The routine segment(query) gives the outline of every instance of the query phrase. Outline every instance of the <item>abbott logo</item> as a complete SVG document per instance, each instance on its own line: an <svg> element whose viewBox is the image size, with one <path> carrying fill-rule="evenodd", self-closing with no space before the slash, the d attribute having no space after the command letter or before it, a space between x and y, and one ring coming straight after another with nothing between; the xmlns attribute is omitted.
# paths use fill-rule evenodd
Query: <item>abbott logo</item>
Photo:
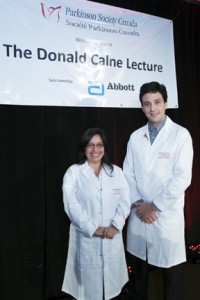
<svg viewBox="0 0 200 300"><path fill-rule="evenodd" d="M54 7L50 6L51 7L46 7L42 2L41 4L42 14L44 18L48 19L52 18L50 19L54 18L58 23L60 19L60 12L61 6Z"/></svg>
<svg viewBox="0 0 200 300"><path fill-rule="evenodd" d="M104 94L104 85L103 83L95 82L88 81L89 84L88 89L88 94L90 95L94 95L103 96Z"/></svg>

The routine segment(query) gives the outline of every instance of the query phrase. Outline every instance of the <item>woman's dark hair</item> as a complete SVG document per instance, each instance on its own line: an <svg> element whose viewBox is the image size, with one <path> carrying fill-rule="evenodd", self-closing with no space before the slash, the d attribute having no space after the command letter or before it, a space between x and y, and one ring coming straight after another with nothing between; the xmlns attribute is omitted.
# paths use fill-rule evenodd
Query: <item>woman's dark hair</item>
<svg viewBox="0 0 200 300"><path fill-rule="evenodd" d="M84 132L82 136L81 141L79 148L78 157L78 162L79 164L83 164L86 160L87 158L85 153L85 149L88 144L94 135L98 135L101 137L104 147L104 155L102 159L102 165L104 168L105 170L105 166L108 166L112 174L113 168L113 166L110 161L109 157L108 148L108 144L106 136L103 130L99 128L89 128Z"/></svg>
<svg viewBox="0 0 200 300"><path fill-rule="evenodd" d="M167 91L165 86L164 85L154 81L148 83L146 83L141 86L139 96L140 101L143 106L142 99L143 95L147 93L154 93L159 92L162 96L164 100L164 102L167 102Z"/></svg>

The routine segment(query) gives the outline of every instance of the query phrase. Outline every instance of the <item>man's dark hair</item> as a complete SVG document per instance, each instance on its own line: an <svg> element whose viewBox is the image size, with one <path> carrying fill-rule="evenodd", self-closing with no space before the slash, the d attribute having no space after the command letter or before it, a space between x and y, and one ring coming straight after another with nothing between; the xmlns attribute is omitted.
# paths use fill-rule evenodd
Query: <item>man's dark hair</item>
<svg viewBox="0 0 200 300"><path fill-rule="evenodd" d="M143 95L147 93L154 93L159 92L162 96L164 100L164 102L167 102L167 96L168 98L167 91L165 85L159 83L154 81L148 83L146 83L141 86L139 96L140 101L143 106L142 99Z"/></svg>

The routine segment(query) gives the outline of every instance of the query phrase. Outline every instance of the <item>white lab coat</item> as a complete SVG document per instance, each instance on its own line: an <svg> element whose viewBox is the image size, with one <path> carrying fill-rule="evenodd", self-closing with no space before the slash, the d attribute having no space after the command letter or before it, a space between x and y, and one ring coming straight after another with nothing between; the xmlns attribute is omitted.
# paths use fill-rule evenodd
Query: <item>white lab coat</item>
<svg viewBox="0 0 200 300"><path fill-rule="evenodd" d="M64 208L71 221L68 255L62 290L79 300L103 300L103 282L104 284L105 300L113 298L120 293L123 286L128 280L127 268L125 258L122 230L125 220L130 212L130 197L129 186L120 167L114 166L112 176L108 176L106 172L110 173L109 169L102 168L98 179L86 161L83 165L74 165L69 168L65 174L63 182ZM99 237L93 236L94 233L99 226L109 226L112 224L119 230L113 239L103 239Z"/></svg>
<svg viewBox="0 0 200 300"><path fill-rule="evenodd" d="M146 255L149 263L155 266L162 267L170 267L186 261L184 229L184 193L187 187L190 185L192 168L193 150L191 137L188 131L184 128L175 123L167 116L166 122L158 134L153 144L151 145L147 125L137 130L131 136L127 148L127 152L123 166L123 170L129 184L131 192L131 199L132 203L142 198L146 202L153 202L160 211L156 212L159 219L152 224L147 224L143 222L136 216L134 207L132 208L128 223L127 232L127 250L132 254L146 261Z"/></svg>

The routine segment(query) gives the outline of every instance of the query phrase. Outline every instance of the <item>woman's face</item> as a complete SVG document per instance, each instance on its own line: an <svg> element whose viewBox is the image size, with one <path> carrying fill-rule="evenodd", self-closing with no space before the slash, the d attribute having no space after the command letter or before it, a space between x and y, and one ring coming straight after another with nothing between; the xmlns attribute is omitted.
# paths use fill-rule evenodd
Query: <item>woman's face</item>
<svg viewBox="0 0 200 300"><path fill-rule="evenodd" d="M104 155L104 147L103 142L100 136L100 135L97 134L92 137L85 149L85 153L87 158L88 163L91 164L101 163L101 161Z"/></svg>

